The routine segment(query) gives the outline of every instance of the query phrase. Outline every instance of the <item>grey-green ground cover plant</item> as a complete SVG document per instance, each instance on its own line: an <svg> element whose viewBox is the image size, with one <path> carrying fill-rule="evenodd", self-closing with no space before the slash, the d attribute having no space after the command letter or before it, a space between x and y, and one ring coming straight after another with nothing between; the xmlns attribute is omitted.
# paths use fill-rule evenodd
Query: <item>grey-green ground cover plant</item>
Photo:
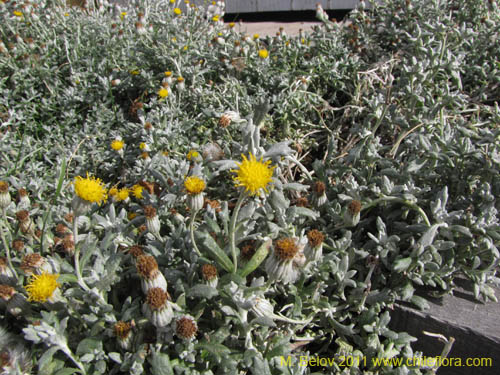
<svg viewBox="0 0 500 375"><path fill-rule="evenodd" d="M427 302L414 291L423 285L437 295L453 292L456 275L471 279L477 299L496 300L490 283L498 283L500 123L499 6L497 1L411 1L396 0L361 6L350 14L348 27L328 19L319 6L317 13L323 24L311 33L291 38L281 31L275 38L237 34L232 23L223 24L223 3L208 3L203 9L176 1L141 2L122 9L108 3L73 8L57 1L1 2L0 51L0 211L0 315L1 373L80 374L279 374L340 373L420 374L433 370L420 366L374 365L373 358L414 358L411 335L388 329L392 304L401 300L425 309ZM338 358L337 363L326 367L303 366L299 356ZM354 360L340 367L342 355Z"/></svg>

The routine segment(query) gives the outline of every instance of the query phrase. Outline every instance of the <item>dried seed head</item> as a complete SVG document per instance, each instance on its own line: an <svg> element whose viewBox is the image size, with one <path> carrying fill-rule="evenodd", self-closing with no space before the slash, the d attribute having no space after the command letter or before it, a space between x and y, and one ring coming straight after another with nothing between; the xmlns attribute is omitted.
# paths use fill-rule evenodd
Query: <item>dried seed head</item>
<svg viewBox="0 0 500 375"><path fill-rule="evenodd" d="M316 181L313 187L313 191L319 196L325 193L326 189L326 185L321 181Z"/></svg>
<svg viewBox="0 0 500 375"><path fill-rule="evenodd" d="M12 242L12 247L15 251L20 252L24 250L24 248L25 244L23 240L19 239L17 239Z"/></svg>
<svg viewBox="0 0 500 375"><path fill-rule="evenodd" d="M353 216L357 214L361 211L362 206L360 201L356 200L353 200L349 203L348 208L348 209L351 215L353 215Z"/></svg>
<svg viewBox="0 0 500 375"><path fill-rule="evenodd" d="M275 254L280 260L284 261L293 259L297 253L299 249L296 242L293 238L285 238L276 241L275 246Z"/></svg>
<svg viewBox="0 0 500 375"><path fill-rule="evenodd" d="M23 257L20 267L24 272L29 274L34 272L34 270L39 268L45 263L45 259L40 255L36 253L32 253L34 254L29 254Z"/></svg>
<svg viewBox="0 0 500 375"><path fill-rule="evenodd" d="M221 211L221 205L219 201L217 200L211 200L207 198L205 198L205 204L209 206L217 212L217 213Z"/></svg>
<svg viewBox="0 0 500 375"><path fill-rule="evenodd" d="M68 227L61 223L59 225L58 223L55 230L58 235L63 235L70 231Z"/></svg>
<svg viewBox="0 0 500 375"><path fill-rule="evenodd" d="M300 197L295 200L295 205L298 207L307 207L309 204L307 197Z"/></svg>
<svg viewBox="0 0 500 375"><path fill-rule="evenodd" d="M8 183L4 181L0 181L0 194L8 193L9 184Z"/></svg>
<svg viewBox="0 0 500 375"><path fill-rule="evenodd" d="M72 254L74 253L75 249L74 237L73 234L68 234L63 238L62 243L63 249L66 253L71 255Z"/></svg>
<svg viewBox="0 0 500 375"><path fill-rule="evenodd" d="M241 257L245 260L250 260L255 253L256 251L255 245L255 241L254 240L250 240L249 242L242 247L241 252Z"/></svg>
<svg viewBox="0 0 500 375"><path fill-rule="evenodd" d="M21 187L18 191L18 196L19 198L28 196L28 193L26 189L22 188Z"/></svg>
<svg viewBox="0 0 500 375"><path fill-rule="evenodd" d="M231 117L225 114L221 116L219 120L219 126L222 126L220 127L225 128L229 126L231 122Z"/></svg>
<svg viewBox="0 0 500 375"><path fill-rule="evenodd" d="M323 243L324 239L324 234L319 231L315 229L313 229L307 233L307 237L309 242L312 247L317 247Z"/></svg>
<svg viewBox="0 0 500 375"><path fill-rule="evenodd" d="M150 205L143 207L145 217L148 219L151 219L155 217L157 212L156 213L156 209Z"/></svg>
<svg viewBox="0 0 500 375"><path fill-rule="evenodd" d="M28 220L29 220L29 212L26 210L21 210L16 213L16 217L19 222L22 223Z"/></svg>
<svg viewBox="0 0 500 375"><path fill-rule="evenodd" d="M16 293L16 292L14 288L8 285L0 285L0 298L4 300L5 301L9 301ZM0 368L1 370L1 365Z"/></svg>
<svg viewBox="0 0 500 375"><path fill-rule="evenodd" d="M155 276L158 271L158 265L155 258L149 255L139 255L136 260L136 267L139 274L143 277L147 279L151 279L155 277Z"/></svg>
<svg viewBox="0 0 500 375"><path fill-rule="evenodd" d="M131 324L123 321L118 321L114 326L113 328L115 336L123 340L127 338L131 330Z"/></svg>
<svg viewBox="0 0 500 375"><path fill-rule="evenodd" d="M64 219L69 223L72 223L74 218L74 217L73 213L70 212L64 215Z"/></svg>
<svg viewBox="0 0 500 375"><path fill-rule="evenodd" d="M146 122L144 126L144 129L149 131L149 129L150 131L153 127L151 122Z"/></svg>
<svg viewBox="0 0 500 375"><path fill-rule="evenodd" d="M128 247L127 252L133 256L134 258L138 258L139 256L144 255L144 252L141 246L137 245L132 246Z"/></svg>
<svg viewBox="0 0 500 375"><path fill-rule="evenodd" d="M217 278L217 271L216 267L210 264L204 264L201 269L204 280L209 281L214 279Z"/></svg>
<svg viewBox="0 0 500 375"><path fill-rule="evenodd" d="M198 329L196 323L192 318L188 317L182 317L176 321L176 334L181 338L185 339L189 339L193 338L196 334Z"/></svg>
<svg viewBox="0 0 500 375"><path fill-rule="evenodd" d="M146 298L146 302L152 310L158 310L162 308L164 306L168 299L168 294L161 288L150 288L148 291Z"/></svg>

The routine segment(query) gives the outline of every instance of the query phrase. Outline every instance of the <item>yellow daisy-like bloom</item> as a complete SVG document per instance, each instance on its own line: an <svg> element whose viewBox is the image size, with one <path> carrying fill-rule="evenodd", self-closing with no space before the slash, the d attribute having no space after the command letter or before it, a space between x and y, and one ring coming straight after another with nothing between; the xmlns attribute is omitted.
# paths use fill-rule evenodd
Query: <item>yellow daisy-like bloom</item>
<svg viewBox="0 0 500 375"><path fill-rule="evenodd" d="M121 12L120 17L122 20L126 17L127 13L128 12Z"/></svg>
<svg viewBox="0 0 500 375"><path fill-rule="evenodd" d="M269 56L269 52L265 49L260 49L258 52L259 57L263 59L267 58Z"/></svg>
<svg viewBox="0 0 500 375"><path fill-rule="evenodd" d="M219 21L219 15L215 15L212 17L212 21L217 22Z"/></svg>
<svg viewBox="0 0 500 375"><path fill-rule="evenodd" d="M231 22L227 25L231 28L235 27L235 22Z"/></svg>
<svg viewBox="0 0 500 375"><path fill-rule="evenodd" d="M56 282L60 274L52 274L44 272L40 275L34 275L30 277L30 282L25 288L28 294L28 301L45 302L50 298L51 298L54 292L60 285Z"/></svg>
<svg viewBox="0 0 500 375"><path fill-rule="evenodd" d="M139 75L140 73L140 71L138 70L134 70L130 71L130 74L135 75Z"/></svg>
<svg viewBox="0 0 500 375"><path fill-rule="evenodd" d="M164 74L166 77L170 77L172 74L172 72L171 71L168 71L164 72Z"/></svg>
<svg viewBox="0 0 500 375"><path fill-rule="evenodd" d="M102 181L98 178L93 177L89 177L88 172L86 179L78 175L75 179L74 184L75 192L77 196L84 200L88 202L100 204L107 199L107 192L105 187Z"/></svg>
<svg viewBox="0 0 500 375"><path fill-rule="evenodd" d="M118 191L115 198L116 198L117 201L122 201L126 200L129 196L130 190L126 188L125 188L118 190Z"/></svg>
<svg viewBox="0 0 500 375"><path fill-rule="evenodd" d="M22 17L23 15L24 14L20 11L15 10L14 12L13 10L13 14L18 17Z"/></svg>
<svg viewBox="0 0 500 375"><path fill-rule="evenodd" d="M253 39L255 40L259 39L260 35L257 33L253 35Z"/></svg>
<svg viewBox="0 0 500 375"><path fill-rule="evenodd" d="M191 161L193 159L199 158L200 154L196 151L194 150L190 150L187 155L187 159Z"/></svg>
<svg viewBox="0 0 500 375"><path fill-rule="evenodd" d="M140 199L144 198L142 193L144 188L140 185L136 184L131 189L131 191L135 198Z"/></svg>
<svg viewBox="0 0 500 375"><path fill-rule="evenodd" d="M111 187L113 188L109 189L108 194L109 196L113 196L112 197L117 195L118 193L118 189L115 187Z"/></svg>
<svg viewBox="0 0 500 375"><path fill-rule="evenodd" d="M124 142L121 140L113 140L111 143L111 148L116 151L117 151L121 150L124 146Z"/></svg>
<svg viewBox="0 0 500 375"><path fill-rule="evenodd" d="M174 8L174 12L176 15L180 15L182 12L180 8Z"/></svg>
<svg viewBox="0 0 500 375"><path fill-rule="evenodd" d="M270 166L271 161L263 162L262 156L259 162L251 152L249 160L245 155L242 155L243 160L241 163L237 163L239 170L230 170L238 175L232 178L237 182L236 186L241 186L252 195L257 195L262 188L266 193L268 192L267 187L272 181L273 170L276 166Z"/></svg>
<svg viewBox="0 0 500 375"><path fill-rule="evenodd" d="M199 194L205 189L206 185L204 181L200 178L196 176L190 176L189 178L188 176L184 182L184 185L187 192L191 195L195 195Z"/></svg>
<svg viewBox="0 0 500 375"><path fill-rule="evenodd" d="M146 143L142 142L141 142L139 146L139 147L141 150L145 150L147 146Z"/></svg>
<svg viewBox="0 0 500 375"><path fill-rule="evenodd" d="M158 96L160 96L160 98L164 98L168 96L169 94L167 89L165 88L161 88L158 92Z"/></svg>

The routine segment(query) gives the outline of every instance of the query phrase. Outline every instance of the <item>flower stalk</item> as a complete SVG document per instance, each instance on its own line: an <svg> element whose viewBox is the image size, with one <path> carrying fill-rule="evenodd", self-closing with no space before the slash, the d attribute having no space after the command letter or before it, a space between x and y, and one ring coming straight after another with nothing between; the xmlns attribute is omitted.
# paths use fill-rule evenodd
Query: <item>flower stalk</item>
<svg viewBox="0 0 500 375"><path fill-rule="evenodd" d="M232 255L233 261L233 273L237 273L237 257L235 241L235 230L237 218L241 207L244 200L248 195L246 191L242 191L235 206L231 219L229 228L230 244L230 250Z"/></svg>

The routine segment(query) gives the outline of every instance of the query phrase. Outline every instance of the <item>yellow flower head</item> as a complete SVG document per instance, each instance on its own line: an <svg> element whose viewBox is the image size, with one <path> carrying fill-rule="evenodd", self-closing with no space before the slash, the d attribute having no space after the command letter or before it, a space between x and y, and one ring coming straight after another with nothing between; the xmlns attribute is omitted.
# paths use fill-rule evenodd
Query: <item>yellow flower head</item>
<svg viewBox="0 0 500 375"><path fill-rule="evenodd" d="M139 75L140 73L140 71L138 70L132 70L131 69L130 74L135 75Z"/></svg>
<svg viewBox="0 0 500 375"><path fill-rule="evenodd" d="M86 179L78 175L75 179L74 184L75 192L78 197L88 202L100 204L107 199L107 192L105 187L102 181L98 178L93 177L89 177L88 172Z"/></svg>
<svg viewBox="0 0 500 375"><path fill-rule="evenodd" d="M217 22L219 21L219 15L215 15L212 17L212 21Z"/></svg>
<svg viewBox="0 0 500 375"><path fill-rule="evenodd" d="M142 142L141 142L139 146L139 147L141 150L145 150L147 147L146 143Z"/></svg>
<svg viewBox="0 0 500 375"><path fill-rule="evenodd" d="M13 10L13 14L18 17L22 17L23 15L24 14L20 11L15 10L14 12Z"/></svg>
<svg viewBox="0 0 500 375"><path fill-rule="evenodd" d="M253 39L255 40L259 39L260 35L257 33L253 35Z"/></svg>
<svg viewBox="0 0 500 375"><path fill-rule="evenodd" d="M260 49L258 52L259 57L263 59L267 58L269 56L269 52L265 49Z"/></svg>
<svg viewBox="0 0 500 375"><path fill-rule="evenodd" d="M142 199L143 197L142 191L143 193L143 188L141 185L135 184L131 189L132 193L136 199Z"/></svg>
<svg viewBox="0 0 500 375"><path fill-rule="evenodd" d="M116 196L118 193L118 189L115 187L113 187L109 189L108 194L108 195L114 197L112 196Z"/></svg>
<svg viewBox="0 0 500 375"><path fill-rule="evenodd" d="M177 77L177 82L180 83L184 82L184 78L182 76L178 76L180 77Z"/></svg>
<svg viewBox="0 0 500 375"><path fill-rule="evenodd" d="M44 272L40 275L31 275L29 283L25 288L28 294L28 301L44 302L51 298L56 288L60 286L57 282L59 275L57 274L51 274Z"/></svg>
<svg viewBox="0 0 500 375"><path fill-rule="evenodd" d="M158 91L158 95L160 98L164 98L168 96L169 94L168 90L166 88L162 88Z"/></svg>
<svg viewBox="0 0 500 375"><path fill-rule="evenodd" d="M122 201L126 200L129 196L129 189L125 188L121 188L123 189L118 190L116 195L115 197L117 201Z"/></svg>
<svg viewBox="0 0 500 375"><path fill-rule="evenodd" d="M231 22L227 25L231 28L235 27L235 22Z"/></svg>
<svg viewBox="0 0 500 375"><path fill-rule="evenodd" d="M182 12L180 8L174 8L174 12L176 15L180 15Z"/></svg>
<svg viewBox="0 0 500 375"><path fill-rule="evenodd" d="M127 13L128 12L121 12L120 15L120 17L122 20L126 17Z"/></svg>
<svg viewBox="0 0 500 375"><path fill-rule="evenodd" d="M164 74L166 77L170 77L172 74L172 72L171 71L168 71L164 72Z"/></svg>
<svg viewBox="0 0 500 375"><path fill-rule="evenodd" d="M129 220L133 220L136 216L137 218L137 214L134 212L129 212L127 215L127 216Z"/></svg>
<svg viewBox="0 0 500 375"><path fill-rule="evenodd" d="M121 150L124 146L124 142L121 140L113 140L111 143L111 148L116 151L117 151Z"/></svg>
<svg viewBox="0 0 500 375"><path fill-rule="evenodd" d="M198 152L194 150L190 150L187 155L187 159L191 161L191 160L198 159L200 156L199 152Z"/></svg>
<svg viewBox="0 0 500 375"><path fill-rule="evenodd" d="M204 190L206 185L204 181L200 178L196 176L190 176L189 178L188 176L184 182L184 185L187 192L191 195L195 195L199 194Z"/></svg>
<svg viewBox="0 0 500 375"><path fill-rule="evenodd" d="M184 52L185 51L189 48L188 47L186 44L183 48Z"/></svg>
<svg viewBox="0 0 500 375"><path fill-rule="evenodd" d="M243 159L242 163L237 163L239 170L230 170L238 175L232 178L236 181L236 186L241 186L252 195L257 195L262 188L266 193L268 192L267 187L272 180L273 170L276 166L269 166L271 161L264 162L262 157L259 162L254 155L250 152L250 159L247 159L245 155L242 155Z"/></svg>

